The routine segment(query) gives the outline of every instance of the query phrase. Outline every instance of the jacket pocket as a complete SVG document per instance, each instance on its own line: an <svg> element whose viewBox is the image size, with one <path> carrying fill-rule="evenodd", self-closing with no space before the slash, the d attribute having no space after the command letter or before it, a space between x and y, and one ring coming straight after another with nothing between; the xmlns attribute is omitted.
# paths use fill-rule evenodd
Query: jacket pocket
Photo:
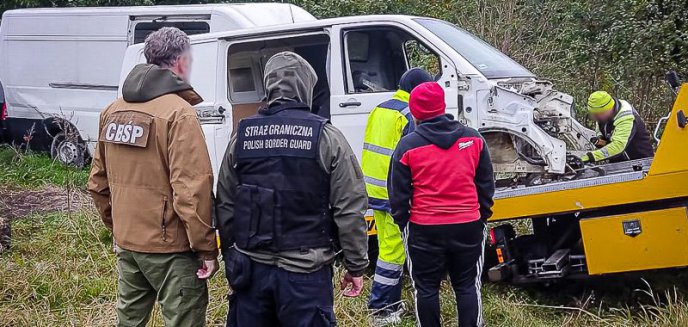
<svg viewBox="0 0 688 327"><path fill-rule="evenodd" d="M231 288L235 291L242 290L250 286L252 271L252 261L248 256L238 251L233 247L223 253L225 266L225 271L226 277Z"/></svg>
<svg viewBox="0 0 688 327"><path fill-rule="evenodd" d="M274 190L260 187L253 185L239 185L237 189L237 199L235 209L235 233L236 243L239 248L250 250L272 245L273 241L274 221Z"/></svg>
<svg viewBox="0 0 688 327"><path fill-rule="evenodd" d="M166 218L167 200L168 200L166 196L165 195L162 199L161 213L160 217L161 221L161 234L162 240L163 242L167 242L167 238L168 238L167 232L169 221L168 222Z"/></svg>

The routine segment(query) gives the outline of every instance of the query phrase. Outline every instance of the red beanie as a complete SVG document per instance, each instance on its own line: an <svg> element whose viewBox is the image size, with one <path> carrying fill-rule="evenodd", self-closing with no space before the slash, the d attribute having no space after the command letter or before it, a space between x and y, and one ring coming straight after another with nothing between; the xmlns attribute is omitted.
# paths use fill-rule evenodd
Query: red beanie
<svg viewBox="0 0 688 327"><path fill-rule="evenodd" d="M435 82L425 82L414 88L410 94L409 108L412 114L417 120L422 121L431 119L445 114L446 105L445 102L444 92L441 86Z"/></svg>

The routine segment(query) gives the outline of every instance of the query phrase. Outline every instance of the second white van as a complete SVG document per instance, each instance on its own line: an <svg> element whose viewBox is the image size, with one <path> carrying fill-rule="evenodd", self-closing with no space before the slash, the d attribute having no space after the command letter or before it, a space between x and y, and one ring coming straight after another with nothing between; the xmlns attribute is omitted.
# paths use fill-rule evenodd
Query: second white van
<svg viewBox="0 0 688 327"><path fill-rule="evenodd" d="M119 79L125 52L128 46L142 43L148 34L164 26L174 26L192 35L222 31L242 30L254 27L316 20L307 11L293 5L274 3L253 4L229 4L166 6L25 9L9 10L3 14L0 32L0 94L4 90L6 101L2 109L4 129L0 131L9 142L35 150L50 151L55 159L67 164L81 165L87 161L97 139L99 112L116 99Z"/></svg>

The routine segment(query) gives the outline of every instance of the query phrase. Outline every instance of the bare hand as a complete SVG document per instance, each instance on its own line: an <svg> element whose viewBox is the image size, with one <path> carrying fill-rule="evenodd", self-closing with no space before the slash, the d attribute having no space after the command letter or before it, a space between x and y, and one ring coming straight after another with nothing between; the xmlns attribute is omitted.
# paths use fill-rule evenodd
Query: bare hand
<svg viewBox="0 0 688 327"><path fill-rule="evenodd" d="M197 271L197 275L199 279L208 279L212 277L218 270L219 267L217 259L212 259L214 260L204 260L201 268Z"/></svg>
<svg viewBox="0 0 688 327"><path fill-rule="evenodd" d="M342 279L341 283L340 288L343 292L343 295L347 297L357 297L361 294L363 287L363 276L357 277L353 277L348 271Z"/></svg>

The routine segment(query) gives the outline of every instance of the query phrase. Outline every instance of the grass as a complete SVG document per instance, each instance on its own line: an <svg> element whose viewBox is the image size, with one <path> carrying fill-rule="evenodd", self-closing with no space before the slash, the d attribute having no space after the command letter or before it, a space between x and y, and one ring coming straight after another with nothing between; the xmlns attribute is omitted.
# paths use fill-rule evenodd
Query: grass
<svg viewBox="0 0 688 327"><path fill-rule="evenodd" d="M115 323L116 275L111 235L102 225L93 207L87 201L76 211L63 211L18 218L13 223L13 250L0 255L0 327L29 326L111 326ZM688 303L684 299L688 285L688 273L678 270L651 275L648 286L637 276L623 278L619 276L592 282L567 282L557 286L521 288L506 285L486 284L483 289L485 321L491 326L688 326ZM84 185L86 172L58 167L45 157L32 155L16 157L3 149L0 153L0 186L39 188L44 185ZM366 304L368 292L356 299L344 298L336 291L335 308L340 326L365 326L367 319ZM208 311L208 325L213 326L224 326L227 307L227 285L221 270L210 282L211 302ZM448 287L443 285L441 301L444 325L456 325L456 318L453 297ZM158 308L149 326L163 326ZM412 305L412 294L407 282L404 297L407 304ZM414 318L409 314L400 326L415 326ZM370 287L370 280L366 280L367 292ZM19 176L30 176L26 181Z"/></svg>
<svg viewBox="0 0 688 327"><path fill-rule="evenodd" d="M33 188L48 185L66 186L70 183L74 185L85 185L88 178L88 171L64 166L43 155L25 155L8 146L0 145L0 183L21 187L29 187Z"/></svg>

